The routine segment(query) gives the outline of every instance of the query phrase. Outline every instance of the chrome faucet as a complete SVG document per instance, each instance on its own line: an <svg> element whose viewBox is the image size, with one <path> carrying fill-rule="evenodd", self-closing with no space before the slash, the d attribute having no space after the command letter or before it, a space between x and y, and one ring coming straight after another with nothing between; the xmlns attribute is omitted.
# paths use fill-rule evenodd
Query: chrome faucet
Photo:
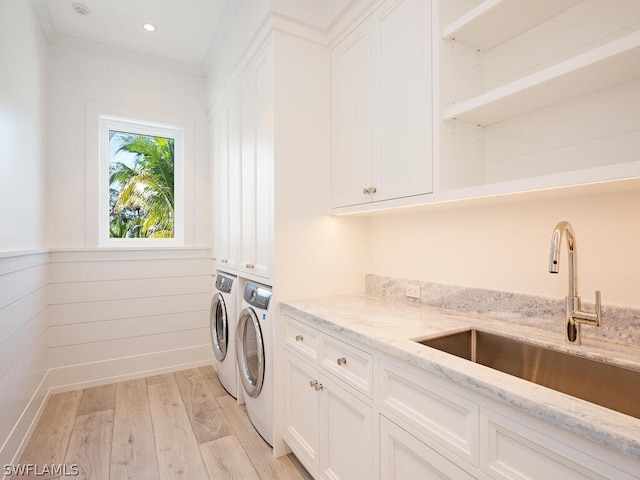
<svg viewBox="0 0 640 480"><path fill-rule="evenodd" d="M596 298L595 311L590 311L582 310L577 287L577 256L576 239L574 231L571 225L565 221L561 221L555 227L552 234L550 253L549 268L549 273L558 273L559 269L559 256L563 233L567 240L569 272L569 291L565 301L565 311L567 338L569 342L580 344L580 324L586 324L596 326L600 326L601 318L601 291L595 291Z"/></svg>

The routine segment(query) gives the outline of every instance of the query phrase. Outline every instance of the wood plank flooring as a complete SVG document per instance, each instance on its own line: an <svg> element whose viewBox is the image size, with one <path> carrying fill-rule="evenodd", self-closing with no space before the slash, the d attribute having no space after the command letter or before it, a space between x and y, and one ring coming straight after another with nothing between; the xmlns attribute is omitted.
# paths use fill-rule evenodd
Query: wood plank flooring
<svg viewBox="0 0 640 480"><path fill-rule="evenodd" d="M65 465L68 473L77 464L78 475L69 478L99 480L168 480L178 479L201 480L235 479L240 480L307 480L312 479L293 455L273 459L271 448L259 435L250 423L244 407L236 405L236 401L221 387L214 369L209 366L194 369L52 395L19 463L37 465L42 469L52 465ZM30 476L14 476L10 478L36 478L31 472Z"/></svg>

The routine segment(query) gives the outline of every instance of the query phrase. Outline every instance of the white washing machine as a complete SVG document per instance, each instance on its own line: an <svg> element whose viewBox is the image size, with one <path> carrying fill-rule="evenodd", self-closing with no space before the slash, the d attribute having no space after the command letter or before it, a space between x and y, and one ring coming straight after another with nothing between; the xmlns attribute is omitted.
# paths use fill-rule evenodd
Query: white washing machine
<svg viewBox="0 0 640 480"><path fill-rule="evenodd" d="M237 322L237 277L224 273L219 272L216 277L215 285L217 292L214 293L211 303L210 314L210 326L212 345L218 376L222 385L230 395L237 399L239 384L234 341Z"/></svg>
<svg viewBox="0 0 640 480"><path fill-rule="evenodd" d="M273 293L270 287L247 281L245 285L242 306L238 321L236 339L236 353L240 380L243 387L243 396L249 418L258 432L269 445L273 445L273 374L272 370L273 322L269 315L269 304Z"/></svg>

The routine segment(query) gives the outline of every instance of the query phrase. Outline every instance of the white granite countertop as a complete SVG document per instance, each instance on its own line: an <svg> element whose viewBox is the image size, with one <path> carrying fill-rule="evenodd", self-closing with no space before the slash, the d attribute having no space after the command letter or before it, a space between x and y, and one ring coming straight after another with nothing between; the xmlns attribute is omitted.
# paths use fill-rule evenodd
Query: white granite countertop
<svg viewBox="0 0 640 480"><path fill-rule="evenodd" d="M551 332L517 323L423 305L411 305L400 301L365 295L349 295L282 302L283 311L311 321L377 350L451 380L481 394L521 410L531 415L636 458L640 460L640 420L530 382L416 343L412 339L438 336L444 333L474 327L583 356L618 364L640 370L640 347L583 339L583 344L578 346L568 345L558 332Z"/></svg>

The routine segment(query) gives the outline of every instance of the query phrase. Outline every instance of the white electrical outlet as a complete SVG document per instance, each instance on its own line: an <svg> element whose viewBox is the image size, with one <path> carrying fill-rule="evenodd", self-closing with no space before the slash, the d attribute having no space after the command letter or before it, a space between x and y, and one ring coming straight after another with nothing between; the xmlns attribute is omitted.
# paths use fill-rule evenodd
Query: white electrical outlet
<svg viewBox="0 0 640 480"><path fill-rule="evenodd" d="M406 297L414 298L419 299L420 297L420 286L418 285L407 285L406 288Z"/></svg>

